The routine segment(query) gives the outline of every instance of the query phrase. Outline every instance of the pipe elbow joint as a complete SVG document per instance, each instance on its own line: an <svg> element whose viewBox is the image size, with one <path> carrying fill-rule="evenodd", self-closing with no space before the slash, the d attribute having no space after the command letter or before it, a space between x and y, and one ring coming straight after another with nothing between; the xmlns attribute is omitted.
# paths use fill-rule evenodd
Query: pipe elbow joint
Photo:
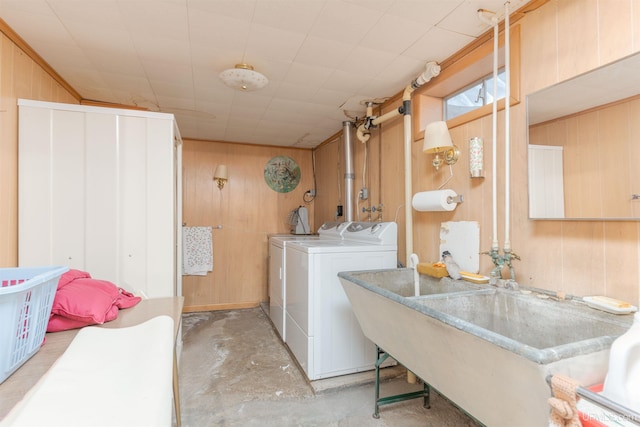
<svg viewBox="0 0 640 427"><path fill-rule="evenodd" d="M425 70L416 80L416 86L419 87L425 84L430 81L434 77L439 75L441 70L441 66L435 61L431 61L426 64Z"/></svg>
<svg viewBox="0 0 640 427"><path fill-rule="evenodd" d="M378 117L376 116L368 115L370 116L366 117L365 121L362 126L366 129L376 128L376 124L374 124L374 120Z"/></svg>
<svg viewBox="0 0 640 427"><path fill-rule="evenodd" d="M365 128L364 124L363 124L358 127L356 133L356 137L362 142L360 143L365 143L369 140L371 135Z"/></svg>
<svg viewBox="0 0 640 427"><path fill-rule="evenodd" d="M426 71L427 73L430 77L431 78L435 77L439 75L441 71L441 66L435 61L431 61L426 64Z"/></svg>

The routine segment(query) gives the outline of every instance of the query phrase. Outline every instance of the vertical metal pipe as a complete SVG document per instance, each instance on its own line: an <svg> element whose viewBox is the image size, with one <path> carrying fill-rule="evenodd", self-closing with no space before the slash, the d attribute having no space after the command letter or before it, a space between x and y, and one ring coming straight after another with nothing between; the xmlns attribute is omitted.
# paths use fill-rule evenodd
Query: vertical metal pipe
<svg viewBox="0 0 640 427"><path fill-rule="evenodd" d="M344 221L354 221L354 197L355 181L354 164L353 127L352 123L348 121L343 121L343 157L345 187L344 214Z"/></svg>

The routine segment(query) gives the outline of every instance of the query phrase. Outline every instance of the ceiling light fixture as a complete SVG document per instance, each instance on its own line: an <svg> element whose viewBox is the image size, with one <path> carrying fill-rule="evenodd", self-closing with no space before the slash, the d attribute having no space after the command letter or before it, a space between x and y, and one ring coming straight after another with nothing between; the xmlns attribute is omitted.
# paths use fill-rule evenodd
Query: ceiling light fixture
<svg viewBox="0 0 640 427"><path fill-rule="evenodd" d="M250 65L242 63L243 64L236 64L234 68L223 71L219 76L225 85L234 89L244 91L252 91L261 89L268 84L268 80L266 76L254 70L254 68Z"/></svg>

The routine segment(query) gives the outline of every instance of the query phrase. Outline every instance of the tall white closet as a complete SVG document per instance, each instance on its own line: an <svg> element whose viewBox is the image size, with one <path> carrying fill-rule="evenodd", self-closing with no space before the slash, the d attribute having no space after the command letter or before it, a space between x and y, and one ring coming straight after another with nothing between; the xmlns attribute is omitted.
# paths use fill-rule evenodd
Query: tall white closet
<svg viewBox="0 0 640 427"><path fill-rule="evenodd" d="M107 280L136 294L151 298L181 295L181 138L172 114L23 100L19 101L19 266L62 265L89 272L93 278Z"/></svg>

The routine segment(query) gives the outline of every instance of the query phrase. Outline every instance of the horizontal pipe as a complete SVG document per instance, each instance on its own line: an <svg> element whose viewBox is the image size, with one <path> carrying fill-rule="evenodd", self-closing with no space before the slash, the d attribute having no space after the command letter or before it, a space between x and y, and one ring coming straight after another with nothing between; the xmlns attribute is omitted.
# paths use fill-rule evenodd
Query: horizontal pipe
<svg viewBox="0 0 640 427"><path fill-rule="evenodd" d="M400 115L401 113L400 108L391 111L383 115L376 118L370 122L374 125L377 125L382 123L392 118L394 118Z"/></svg>
<svg viewBox="0 0 640 427"><path fill-rule="evenodd" d="M576 395L589 401L604 409L619 415L626 420L634 423L640 425L640 413L635 411L612 400L601 394L596 393L588 389L581 386L577 386L575 391ZM552 375L546 377L547 384L551 384Z"/></svg>
<svg viewBox="0 0 640 427"><path fill-rule="evenodd" d="M576 394L581 397L589 401L590 401L604 409L613 412L626 420L633 422L636 424L640 423L640 413L639 413L616 402L600 394L594 392L584 387L578 386L576 389Z"/></svg>

